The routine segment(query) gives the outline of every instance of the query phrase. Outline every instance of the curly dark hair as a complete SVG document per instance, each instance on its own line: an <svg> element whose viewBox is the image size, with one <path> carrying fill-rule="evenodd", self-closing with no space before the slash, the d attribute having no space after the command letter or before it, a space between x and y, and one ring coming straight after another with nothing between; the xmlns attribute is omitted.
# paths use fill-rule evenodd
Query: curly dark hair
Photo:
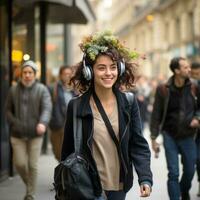
<svg viewBox="0 0 200 200"><path fill-rule="evenodd" d="M71 83L73 84L76 89L80 91L80 93L84 93L86 91L91 87L93 87L94 84L93 83L94 79L93 78L90 80L89 81L84 78L82 70L83 70L83 60L74 66L76 70L74 75L71 79ZM132 63L124 61L125 63L125 72L121 75L123 76L119 76L114 86L115 87L119 88L122 85L126 87L127 89L132 88L135 84L134 85L135 79L135 70L138 65L138 64L131 62ZM84 56L85 64L92 67L95 63L97 59L100 55L106 55L110 57L113 61L118 62L123 60L122 56L119 53L115 48L109 48L106 52L100 53L99 54L94 61L90 59L90 58L87 54Z"/></svg>

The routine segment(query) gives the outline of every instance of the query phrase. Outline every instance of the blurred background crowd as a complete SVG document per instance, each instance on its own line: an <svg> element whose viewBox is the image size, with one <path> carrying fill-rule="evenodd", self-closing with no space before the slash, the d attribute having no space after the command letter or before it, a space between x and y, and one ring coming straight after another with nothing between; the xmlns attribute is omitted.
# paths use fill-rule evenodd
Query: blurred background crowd
<svg viewBox="0 0 200 200"><path fill-rule="evenodd" d="M180 56L187 58L191 62L200 62L200 0L89 0L47 0L43 1L37 0L0 0L0 77L1 81L0 88L0 178L1 181L13 173L13 165L11 159L11 151L9 141L9 131L5 116L5 101L9 87L17 82L20 78L20 67L23 62L30 59L35 61L39 67L39 72L36 77L43 83L49 86L59 78L59 68L64 65L71 66L82 60L82 53L77 47L85 35L106 29L110 30L122 40L130 49L134 49L139 52L145 55L145 59L139 63L138 73L138 77L135 91L138 98L143 122L148 122L152 108L155 91L158 84L165 82L170 75L169 67L169 62L173 57ZM47 143L47 137L43 145L43 153L46 153Z"/></svg>

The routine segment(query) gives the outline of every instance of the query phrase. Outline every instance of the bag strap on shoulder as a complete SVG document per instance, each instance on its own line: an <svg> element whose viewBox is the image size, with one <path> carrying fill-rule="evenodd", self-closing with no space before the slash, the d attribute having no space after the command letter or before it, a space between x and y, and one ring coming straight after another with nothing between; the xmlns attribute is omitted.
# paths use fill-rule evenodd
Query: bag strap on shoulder
<svg viewBox="0 0 200 200"><path fill-rule="evenodd" d="M74 140L74 144L75 152L77 153L81 153L82 143L82 122L81 118L77 117L77 111L79 99L75 99L73 103L73 128Z"/></svg>
<svg viewBox="0 0 200 200"><path fill-rule="evenodd" d="M167 84L161 84L159 87L160 90L163 97L166 97L168 94L168 89L166 85Z"/></svg>
<svg viewBox="0 0 200 200"><path fill-rule="evenodd" d="M103 119L109 134L114 142L116 146L119 156L121 159L120 147L119 142L116 136L112 126L108 117L100 101L95 92L94 90L93 95L93 97L95 102L100 114L101 114L102 118Z"/></svg>
<svg viewBox="0 0 200 200"><path fill-rule="evenodd" d="M133 104L134 98L134 93L130 92L124 92L125 96L126 94L127 101L128 99L130 110L132 105Z"/></svg>

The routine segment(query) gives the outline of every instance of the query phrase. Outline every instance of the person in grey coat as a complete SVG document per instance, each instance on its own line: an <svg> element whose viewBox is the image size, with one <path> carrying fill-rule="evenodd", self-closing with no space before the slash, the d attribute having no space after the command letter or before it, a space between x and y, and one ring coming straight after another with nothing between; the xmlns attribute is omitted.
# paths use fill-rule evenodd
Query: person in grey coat
<svg viewBox="0 0 200 200"><path fill-rule="evenodd" d="M43 139L43 135L46 131L46 129L50 119L52 108L51 98L48 90L45 85L39 83L36 79L37 66L35 62L30 60L25 62L22 66L21 71L21 80L15 85L11 87L7 98L6 113L8 122L10 127L11 139L11 144L13 151L13 162L19 174L23 181L26 186L26 194L24 200L35 200L36 183L38 167L37 166L42 144Z"/></svg>

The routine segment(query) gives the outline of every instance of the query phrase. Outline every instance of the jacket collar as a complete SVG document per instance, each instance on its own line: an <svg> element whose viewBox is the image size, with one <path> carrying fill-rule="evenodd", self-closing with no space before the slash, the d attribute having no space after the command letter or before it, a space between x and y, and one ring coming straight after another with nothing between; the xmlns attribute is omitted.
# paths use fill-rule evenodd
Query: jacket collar
<svg viewBox="0 0 200 200"><path fill-rule="evenodd" d="M175 86L174 81L174 77L175 79L174 75L172 76L171 76L168 80L166 84L167 87L174 87ZM191 84L191 82L189 78L188 77L185 81L185 83L183 87L188 86L192 85Z"/></svg>
<svg viewBox="0 0 200 200"><path fill-rule="evenodd" d="M33 88L38 81L38 80L35 79L31 85L29 86L25 86L22 82L22 80L20 80L19 84L19 88L20 87L24 89L28 89L29 90Z"/></svg>
<svg viewBox="0 0 200 200"><path fill-rule="evenodd" d="M82 117L86 117L88 115L92 115L92 111L90 105L90 98L92 94L92 89L90 89L87 91L82 95L78 98L81 98L81 100L80 104L78 108L78 116ZM113 91L116 96L117 101L118 105L118 109L124 112L128 112L129 110L129 103L125 96L126 95L117 88L113 88Z"/></svg>
<svg viewBox="0 0 200 200"><path fill-rule="evenodd" d="M121 108L122 111L128 111L129 109L129 103L127 99L125 94L123 93L125 92L121 92L118 88L114 88L113 91L116 96L116 97L118 104L118 108Z"/></svg>
<svg viewBox="0 0 200 200"><path fill-rule="evenodd" d="M87 91L79 97L81 100L81 101L79 105L77 115L80 117L85 117L89 115L92 115L92 111L90 105L90 98L92 94L92 90L90 89Z"/></svg>

